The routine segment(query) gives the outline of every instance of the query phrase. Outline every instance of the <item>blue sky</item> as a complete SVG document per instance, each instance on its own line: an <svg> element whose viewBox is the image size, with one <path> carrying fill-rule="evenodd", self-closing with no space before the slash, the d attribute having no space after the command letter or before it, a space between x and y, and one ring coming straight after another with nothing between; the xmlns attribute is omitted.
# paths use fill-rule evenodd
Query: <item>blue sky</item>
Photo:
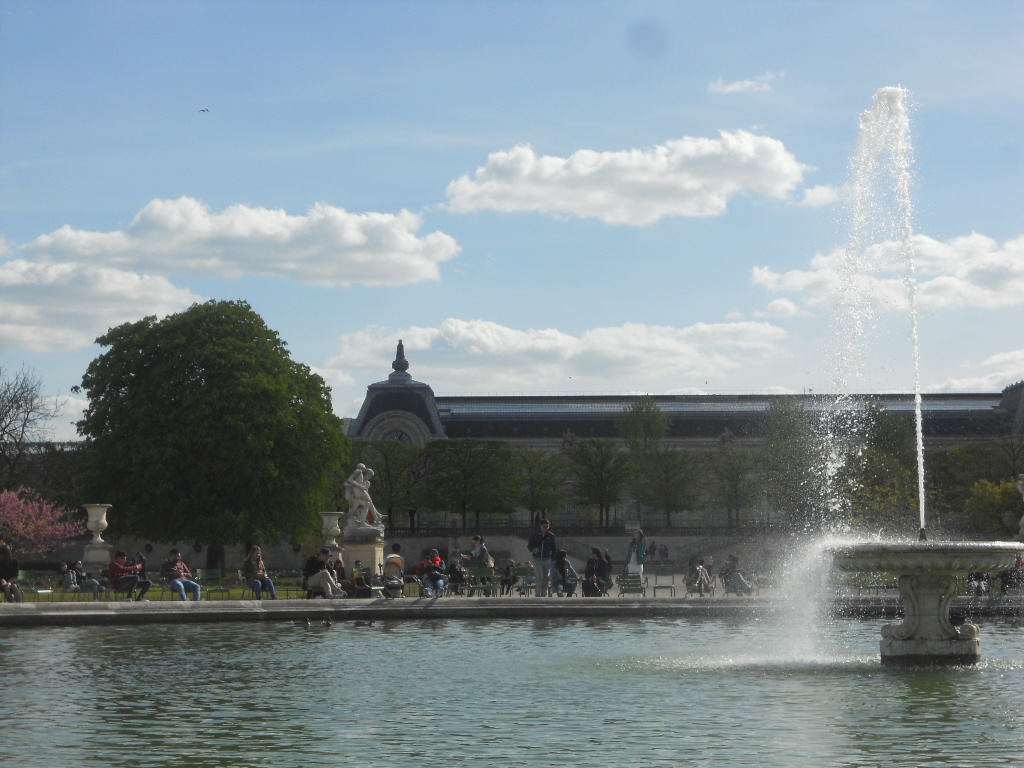
<svg viewBox="0 0 1024 768"><path fill-rule="evenodd" d="M355 416L367 385L388 375L397 340L402 337L414 376L439 393L820 392L836 389L825 360L833 346L834 258L848 243L848 175L861 117L879 88L898 85L908 89L914 149L914 225L920 309L921 379L925 391L995 391L1024 377L1024 9L1018 2L220 2L6 2L0 18L0 366L35 370L48 395L66 397L100 350L92 341L114 324L179 311L206 299L244 299L285 339L294 357L326 377L339 416ZM913 375L900 268L874 274L879 309L859 391L912 391ZM53 435L70 438L83 402L71 396Z"/></svg>

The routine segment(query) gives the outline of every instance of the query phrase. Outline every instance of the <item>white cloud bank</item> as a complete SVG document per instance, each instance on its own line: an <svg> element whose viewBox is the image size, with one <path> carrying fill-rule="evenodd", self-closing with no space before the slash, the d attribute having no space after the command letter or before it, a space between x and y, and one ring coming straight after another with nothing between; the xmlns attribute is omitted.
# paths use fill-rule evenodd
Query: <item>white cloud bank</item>
<svg viewBox="0 0 1024 768"><path fill-rule="evenodd" d="M390 368L398 338L403 339L414 377L429 382L437 392L521 392L583 390L634 390L638 386L661 390L689 388L712 376L718 377L777 355L788 333L769 322L700 323L684 328L629 323L620 326L593 328L576 336L556 329L515 329L489 321L449 318L436 327L412 327L397 330L373 326L340 337L337 354L318 370L330 383L343 384L372 377L383 378Z"/></svg>
<svg viewBox="0 0 1024 768"><path fill-rule="evenodd" d="M163 277L137 274L111 268L71 263L59 264L38 264L20 258L0 264L0 354L16 349L46 352L75 350L90 346L97 336L113 326L149 315L161 316L178 311L203 298L187 290L176 287Z"/></svg>
<svg viewBox="0 0 1024 768"><path fill-rule="evenodd" d="M771 91L773 80L783 78L784 74L767 72L749 79L727 82L720 78L708 85L708 91L713 93L728 94Z"/></svg>
<svg viewBox="0 0 1024 768"><path fill-rule="evenodd" d="M540 156L527 144L490 154L486 165L448 184L449 209L456 212L491 210L502 212L530 211L599 219L612 224L649 225L665 217L704 217L724 214L730 197L747 193L785 200L801 182L806 169L778 140L744 131L721 132L718 139L684 137L647 149L601 152L583 149L566 158L548 155Z"/></svg>
<svg viewBox="0 0 1024 768"><path fill-rule="evenodd" d="M256 274L282 277L303 283L326 286L359 284L372 285L401 285L440 278L439 264L455 256L461 250L454 238L440 231L417 237L422 217L405 210L398 213L354 213L322 203L313 206L306 215L291 215L283 211L243 205L231 206L215 214L203 203L188 196L173 200L156 199L147 204L123 230L104 233L78 230L66 225L23 246L22 254L39 262L88 261L126 269L227 277Z"/></svg>
<svg viewBox="0 0 1024 768"><path fill-rule="evenodd" d="M995 309L1024 304L1024 236L1000 244L985 235L973 234L942 242L920 234L914 237L916 275L919 306L927 311L971 307ZM785 292L801 294L807 305L822 306L831 304L838 294L841 283L838 268L841 252L834 252L827 256L817 254L811 262L810 269L777 272L768 267L754 267L752 274L753 282L774 293ZM888 243L876 247L869 258L878 268L859 277L861 291L872 298L875 309L881 311L905 311L908 305L907 292L904 282L905 266L895 261L896 244Z"/></svg>

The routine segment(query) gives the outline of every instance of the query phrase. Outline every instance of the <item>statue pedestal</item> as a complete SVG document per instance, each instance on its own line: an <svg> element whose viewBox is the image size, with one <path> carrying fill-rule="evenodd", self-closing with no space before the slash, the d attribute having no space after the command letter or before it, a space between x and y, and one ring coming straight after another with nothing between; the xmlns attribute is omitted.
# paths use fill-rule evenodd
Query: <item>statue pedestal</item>
<svg viewBox="0 0 1024 768"><path fill-rule="evenodd" d="M364 568L368 569L374 575L379 574L383 561L384 539L374 533L373 537L358 537L346 538L344 542L345 563L347 574L351 577L356 559L361 561Z"/></svg>

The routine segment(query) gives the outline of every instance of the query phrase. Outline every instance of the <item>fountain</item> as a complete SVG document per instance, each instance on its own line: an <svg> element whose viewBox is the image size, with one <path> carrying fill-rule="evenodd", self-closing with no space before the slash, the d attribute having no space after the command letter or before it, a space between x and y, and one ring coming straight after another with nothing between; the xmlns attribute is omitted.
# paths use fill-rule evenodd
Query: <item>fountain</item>
<svg viewBox="0 0 1024 768"><path fill-rule="evenodd" d="M910 196L910 141L905 89L890 86L877 92L871 109L862 116L858 151L852 164L853 220L850 243L838 269L847 291L837 309L837 328L843 330L847 343L840 347L837 376L842 384L858 363L867 305L858 303L854 295L862 273L873 266L872 256L885 249L868 247L869 228L890 222L873 208L881 196L873 187L880 177L888 178L899 214L893 232L906 272L915 382L915 416L919 512L919 541L911 543L887 543L881 542L838 544L829 547L835 567L844 571L888 572L898 574L898 588L905 615L901 624L883 626L880 647L882 664L972 664L980 659L979 627L969 622L955 627L948 612L956 591L956 575L974 571L991 571L1011 566L1023 547L1013 542L963 543L927 542L925 522L924 464L916 290Z"/></svg>

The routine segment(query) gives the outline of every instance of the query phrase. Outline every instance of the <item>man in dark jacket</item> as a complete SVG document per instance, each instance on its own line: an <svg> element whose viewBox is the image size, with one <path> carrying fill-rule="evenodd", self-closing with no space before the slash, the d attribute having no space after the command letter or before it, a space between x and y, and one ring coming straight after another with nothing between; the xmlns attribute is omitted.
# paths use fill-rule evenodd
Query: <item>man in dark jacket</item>
<svg viewBox="0 0 1024 768"><path fill-rule="evenodd" d="M556 543L554 535L550 531L550 522L546 519L540 519L538 528L529 538L527 546L533 558L533 562L536 570L536 596L548 596L549 586L549 573L556 549Z"/></svg>
<svg viewBox="0 0 1024 768"><path fill-rule="evenodd" d="M318 554L308 559L303 569L307 588L312 589L320 589L326 598L344 598L344 592L336 580L334 572L331 566L331 553L329 549L323 547Z"/></svg>

